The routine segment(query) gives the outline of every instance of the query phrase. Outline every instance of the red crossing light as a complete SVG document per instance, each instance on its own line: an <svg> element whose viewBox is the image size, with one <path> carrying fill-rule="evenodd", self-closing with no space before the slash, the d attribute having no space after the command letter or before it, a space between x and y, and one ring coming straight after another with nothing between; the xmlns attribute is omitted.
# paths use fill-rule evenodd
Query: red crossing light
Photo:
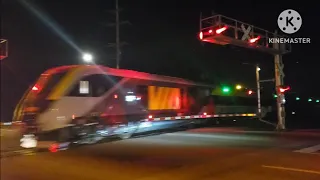
<svg viewBox="0 0 320 180"><path fill-rule="evenodd" d="M254 43L260 39L261 37L259 35L258 37L250 39L249 41L250 43Z"/></svg>
<svg viewBox="0 0 320 180"><path fill-rule="evenodd" d="M284 87L280 87L279 90L280 93L284 93L286 91L290 90L290 87L288 86Z"/></svg>
<svg viewBox="0 0 320 180"><path fill-rule="evenodd" d="M216 30L216 34L220 34L226 30L228 28L225 26Z"/></svg>
<svg viewBox="0 0 320 180"><path fill-rule="evenodd" d="M199 35L200 40L204 39L203 38L203 32L200 32Z"/></svg>

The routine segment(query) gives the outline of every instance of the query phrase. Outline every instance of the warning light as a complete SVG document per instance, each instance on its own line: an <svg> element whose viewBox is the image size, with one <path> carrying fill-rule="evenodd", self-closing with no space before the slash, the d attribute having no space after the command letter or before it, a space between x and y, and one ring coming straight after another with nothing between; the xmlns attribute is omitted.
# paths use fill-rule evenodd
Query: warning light
<svg viewBox="0 0 320 180"><path fill-rule="evenodd" d="M279 90L280 93L284 93L286 91L290 90L290 87L288 86L286 87L280 87Z"/></svg>
<svg viewBox="0 0 320 180"><path fill-rule="evenodd" d="M249 41L250 43L254 43L260 39L261 37L259 35L258 37L250 39Z"/></svg>
<svg viewBox="0 0 320 180"><path fill-rule="evenodd" d="M202 41L203 37L203 32L200 32L199 35L199 37Z"/></svg>
<svg viewBox="0 0 320 180"><path fill-rule="evenodd" d="M250 90L248 92L249 95L253 94L253 92L254 91Z"/></svg>
<svg viewBox="0 0 320 180"><path fill-rule="evenodd" d="M34 91L38 91L39 90L38 87L34 86L33 86L32 90Z"/></svg>
<svg viewBox="0 0 320 180"><path fill-rule="evenodd" d="M220 28L216 30L216 34L220 34L226 30L227 29L226 25L225 27Z"/></svg>

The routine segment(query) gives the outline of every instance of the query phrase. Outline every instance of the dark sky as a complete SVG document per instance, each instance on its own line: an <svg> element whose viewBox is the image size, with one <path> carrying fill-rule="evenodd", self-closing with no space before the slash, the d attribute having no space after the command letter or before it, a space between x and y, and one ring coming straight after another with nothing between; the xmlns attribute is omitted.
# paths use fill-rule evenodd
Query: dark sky
<svg viewBox="0 0 320 180"><path fill-rule="evenodd" d="M120 19L130 21L131 25L122 26L121 33L121 39L129 43L122 50L122 60L120 66L123 68L174 76L197 80L208 80L213 84L228 83L240 83L250 87L254 87L254 67L242 65L242 62L259 63L262 69L261 74L264 79L273 77L273 56L241 48L200 43L196 37L199 30L199 12L210 15L212 9L216 12L257 26L272 31L277 29L277 17L284 9L295 9L300 13L303 19L303 24L300 30L292 37L311 37L312 44L293 45L293 53L284 56L285 70L286 75L285 82L292 87L292 91L310 96L319 95L320 86L317 86L319 53L317 52L319 45L319 28L316 27L320 13L317 9L320 3L313 1L303 3L298 0L296 4L280 3L276 1L219 1L207 0L172 1L166 0L157 1L145 0L120 0L120 6L124 8ZM115 29L103 25L114 21L114 16L107 11L114 8L114 0L33 0L25 1L32 6L27 6L19 0L3 0L1 8L1 36L9 40L9 57L1 62L1 120L10 118L13 108L27 87L45 70L55 66L81 63L81 56L77 48L94 53L96 62L115 68L115 50L108 47L108 43L115 42ZM37 17L32 8L40 12Z"/></svg>

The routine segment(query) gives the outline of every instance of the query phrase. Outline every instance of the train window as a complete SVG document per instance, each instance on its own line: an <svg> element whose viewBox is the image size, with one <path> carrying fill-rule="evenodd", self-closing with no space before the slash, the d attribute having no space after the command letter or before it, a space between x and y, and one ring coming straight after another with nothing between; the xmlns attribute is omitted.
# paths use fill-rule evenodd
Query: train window
<svg viewBox="0 0 320 180"><path fill-rule="evenodd" d="M109 90L122 79L121 77L113 76L102 74L93 74L95 75L90 75L83 78L76 84L70 92L68 96L73 96L82 97L84 96L89 97L87 96L94 97L98 97L103 95Z"/></svg>
<svg viewBox="0 0 320 180"><path fill-rule="evenodd" d="M89 81L80 81L79 93L82 94L89 94Z"/></svg>

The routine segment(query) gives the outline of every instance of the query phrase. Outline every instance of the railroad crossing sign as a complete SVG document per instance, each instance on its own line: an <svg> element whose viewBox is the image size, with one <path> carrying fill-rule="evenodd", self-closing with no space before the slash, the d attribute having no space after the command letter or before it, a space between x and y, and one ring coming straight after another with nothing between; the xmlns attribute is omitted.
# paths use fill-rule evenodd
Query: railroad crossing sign
<svg viewBox="0 0 320 180"><path fill-rule="evenodd" d="M285 76L283 69L284 69L284 64L280 64L279 67L279 72L281 77L284 78Z"/></svg>
<svg viewBox="0 0 320 180"><path fill-rule="evenodd" d="M241 29L244 33L241 39L241 40L245 41L243 40L250 40L251 38L250 37L250 33L252 29L252 27L250 26L246 27L248 28L246 29L244 24L242 24L241 27Z"/></svg>

